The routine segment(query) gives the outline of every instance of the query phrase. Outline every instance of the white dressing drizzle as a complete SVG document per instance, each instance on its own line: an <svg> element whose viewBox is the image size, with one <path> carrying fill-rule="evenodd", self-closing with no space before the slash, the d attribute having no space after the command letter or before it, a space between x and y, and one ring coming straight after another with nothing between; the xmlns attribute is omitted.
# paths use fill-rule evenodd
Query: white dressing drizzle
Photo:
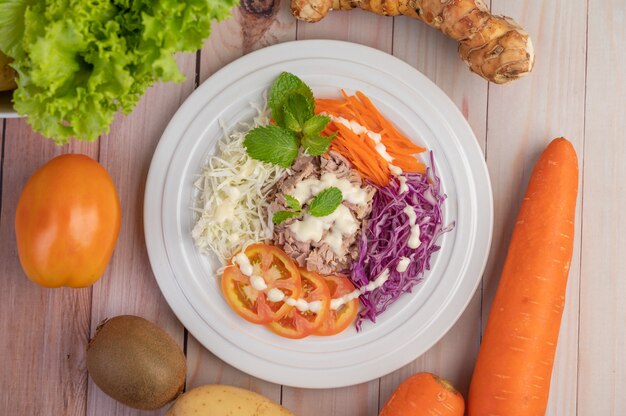
<svg viewBox="0 0 626 416"><path fill-rule="evenodd" d="M308 312L316 313L321 310L322 304L320 300L309 302L302 298L294 299L296 298L287 297L283 291L277 288L267 289L267 285L263 277L255 275L247 268L248 264L252 269L252 267L246 255L242 252L233 257L233 264L237 265L244 275L250 276L250 282L252 287L259 291L267 291L267 300L271 302L278 302L283 301L288 305L293 306L302 312ZM336 310L345 304L365 293L370 292L382 286L388 280L390 273L388 268L385 268L375 279L364 286L338 298L331 299L330 308ZM249 270L250 274L245 273Z"/></svg>
<svg viewBox="0 0 626 416"><path fill-rule="evenodd" d="M343 125L358 135L365 133L375 144L375 149L383 159L390 164L390 171L393 167L400 170L400 174L402 173L401 169L395 166L391 165L391 163L394 159L387 151L386 146L382 142L382 137L379 133L371 131L368 128L353 120L349 120L339 116L339 117L324 113L326 115L331 118L332 121Z"/></svg>
<svg viewBox="0 0 626 416"><path fill-rule="evenodd" d="M323 190L332 187L338 188L342 193L344 200L357 205L367 204L368 192L359 186L352 183L346 179L339 179L333 172L325 172L319 179L315 178L311 178L303 180L297 184L292 194L301 204L305 204L310 201L313 197Z"/></svg>
<svg viewBox="0 0 626 416"><path fill-rule="evenodd" d="M250 283L252 287L258 291L262 291L266 289L267 289L267 285L263 277L257 275L253 275L251 276L250 277Z"/></svg>
<svg viewBox="0 0 626 416"><path fill-rule="evenodd" d="M409 189L407 183L407 178L404 176L398 176L398 178L400 185L400 191L399 189L400 194L407 192Z"/></svg>
<svg viewBox="0 0 626 416"><path fill-rule="evenodd" d="M410 259L406 257L401 257L396 267L396 271L402 273L406 271L407 270L410 263Z"/></svg>
<svg viewBox="0 0 626 416"><path fill-rule="evenodd" d="M292 222L289 227L297 240L303 242L312 242L317 243L323 241L328 244L335 254L341 256L345 255L345 250L342 246L344 236L352 236L358 231L359 223L347 207L340 204L335 211L325 217L315 217L309 214ZM358 205L367 204L368 192L355 184L346 179L338 179L332 172L326 172L319 179L313 178L306 179L297 184L292 194L301 204L307 203L316 195L323 190L332 187L336 187L342 191L343 200Z"/></svg>
<svg viewBox="0 0 626 416"><path fill-rule="evenodd" d="M244 252L241 252L236 255L235 255L233 259L233 263L237 264L243 274L249 277L252 276L253 272L253 267L248 258L245 254Z"/></svg>
<svg viewBox="0 0 626 416"><path fill-rule="evenodd" d="M406 178L402 176L403 170L399 167L392 164L394 159L387 151L386 147L382 142L382 136L378 133L372 131L354 120L349 120L339 116L334 116L326 113L322 113L329 117L335 122L343 125L358 135L365 133L375 144L375 149L377 152L388 164L390 171L393 175L398 177L401 183L400 194L408 191L408 186L406 186Z"/></svg>
<svg viewBox="0 0 626 416"><path fill-rule="evenodd" d="M414 249L418 248L421 243L420 238L420 229L418 224L416 224L417 216L415 212L413 207L407 205L402 211L408 216L410 227L411 225L410 231L410 235L407 244L408 248Z"/></svg>
<svg viewBox="0 0 626 416"><path fill-rule="evenodd" d="M272 302L279 302L284 300L285 296L284 292L283 292L279 289L275 288L271 288L267 293L267 299Z"/></svg>

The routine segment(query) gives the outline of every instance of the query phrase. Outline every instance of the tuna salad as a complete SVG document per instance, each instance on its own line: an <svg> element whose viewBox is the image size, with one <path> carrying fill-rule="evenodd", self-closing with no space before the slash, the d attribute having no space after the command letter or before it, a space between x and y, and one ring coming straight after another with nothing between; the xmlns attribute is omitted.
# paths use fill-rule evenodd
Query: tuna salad
<svg viewBox="0 0 626 416"><path fill-rule="evenodd" d="M329 274L339 271L347 272L351 264L358 256L358 238L371 209L375 188L363 182L362 178L352 167L349 161L338 153L330 151L327 156L317 157L302 155L295 160L290 173L285 174L276 186L275 200L270 204L270 215L286 206L286 196L294 197L304 208L319 192L334 186L341 190L343 199L340 206L331 214L320 218L306 213L302 217L289 219L274 228L273 243L280 247L302 267L323 274Z"/></svg>

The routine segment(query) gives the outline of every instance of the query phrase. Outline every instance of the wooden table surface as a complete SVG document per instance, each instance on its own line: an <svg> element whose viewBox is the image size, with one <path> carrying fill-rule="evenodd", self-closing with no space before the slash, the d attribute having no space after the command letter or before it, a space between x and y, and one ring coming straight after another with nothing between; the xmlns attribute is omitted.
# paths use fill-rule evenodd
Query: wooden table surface
<svg viewBox="0 0 626 416"><path fill-rule="evenodd" d="M285 0L245 0L249 7L236 10L232 19L214 26L213 34L200 52L177 57L187 82L154 86L129 117L118 117L108 135L93 143L74 142L61 148L33 133L24 120L2 120L0 257L0 415L147 415L119 404L102 393L88 377L85 367L85 347L100 320L120 314L136 314L158 323L177 339L188 358L187 388L207 383L226 383L250 388L282 403L298 415L375 415L397 385L415 371L430 371L450 379L465 395L517 211L532 167L541 150L553 137L564 136L573 141L580 159L581 174L575 249L569 280L566 305L553 376L548 415L626 416L626 275L626 140L622 136L626 130L626 4L623 0L490 0L493 12L512 16L532 34L538 62L531 76L506 86L491 85L469 72L457 56L455 43L421 23L404 17L381 17L359 11L334 12L319 24L296 23ZM196 341L177 320L160 293L149 264L143 235L142 204L147 170L156 145L169 119L194 88L218 69L249 51L279 42L314 38L350 40L386 51L416 67L443 89L462 110L484 151L494 190L495 224L492 249L482 283L460 320L438 344L406 367L377 380L347 388L327 390L305 390L272 384L249 376L220 361ZM26 280L17 257L14 232L15 207L23 186L33 171L57 154L81 152L99 160L113 176L122 202L123 224L115 253L104 277L89 289L44 289Z"/></svg>

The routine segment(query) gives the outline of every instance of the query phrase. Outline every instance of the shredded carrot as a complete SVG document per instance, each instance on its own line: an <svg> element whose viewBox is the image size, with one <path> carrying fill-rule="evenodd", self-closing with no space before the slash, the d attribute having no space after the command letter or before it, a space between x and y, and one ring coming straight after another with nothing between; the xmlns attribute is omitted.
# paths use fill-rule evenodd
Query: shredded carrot
<svg viewBox="0 0 626 416"><path fill-rule="evenodd" d="M427 150L415 144L395 128L379 111L365 94L359 92L351 96L342 90L343 99L316 99L316 112L357 122L368 130L381 135L381 142L385 147L387 152L393 159L391 163L406 172L417 172L424 173L427 167L413 155ZM391 177L390 165L376 149L376 142L365 133L356 134L353 130L338 122L331 121L326 130L326 134L338 133L336 137L332 142L331 149L345 156L365 178L380 186L384 186L388 184Z"/></svg>

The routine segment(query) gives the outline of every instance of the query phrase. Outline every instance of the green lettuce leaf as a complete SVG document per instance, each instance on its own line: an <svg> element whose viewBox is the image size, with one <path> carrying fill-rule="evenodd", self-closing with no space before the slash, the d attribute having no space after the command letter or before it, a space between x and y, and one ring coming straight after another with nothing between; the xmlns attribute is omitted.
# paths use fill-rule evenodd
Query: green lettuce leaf
<svg viewBox="0 0 626 416"><path fill-rule="evenodd" d="M21 45L24 32L24 18L27 7L35 3L35 0L0 0L0 51L2 51L7 55L13 57L21 56L23 52Z"/></svg>
<svg viewBox="0 0 626 416"><path fill-rule="evenodd" d="M18 88L14 94L14 107L21 115L28 115L28 121L35 130L61 144L73 137L84 140L94 140L107 131L119 109L126 114L131 112L147 89L157 81L184 81L184 76L177 67L174 54L178 52L192 52L202 47L203 40L209 36L212 21L227 18L237 0L134 0L0 0L0 48L16 59L13 66L18 73Z"/></svg>

